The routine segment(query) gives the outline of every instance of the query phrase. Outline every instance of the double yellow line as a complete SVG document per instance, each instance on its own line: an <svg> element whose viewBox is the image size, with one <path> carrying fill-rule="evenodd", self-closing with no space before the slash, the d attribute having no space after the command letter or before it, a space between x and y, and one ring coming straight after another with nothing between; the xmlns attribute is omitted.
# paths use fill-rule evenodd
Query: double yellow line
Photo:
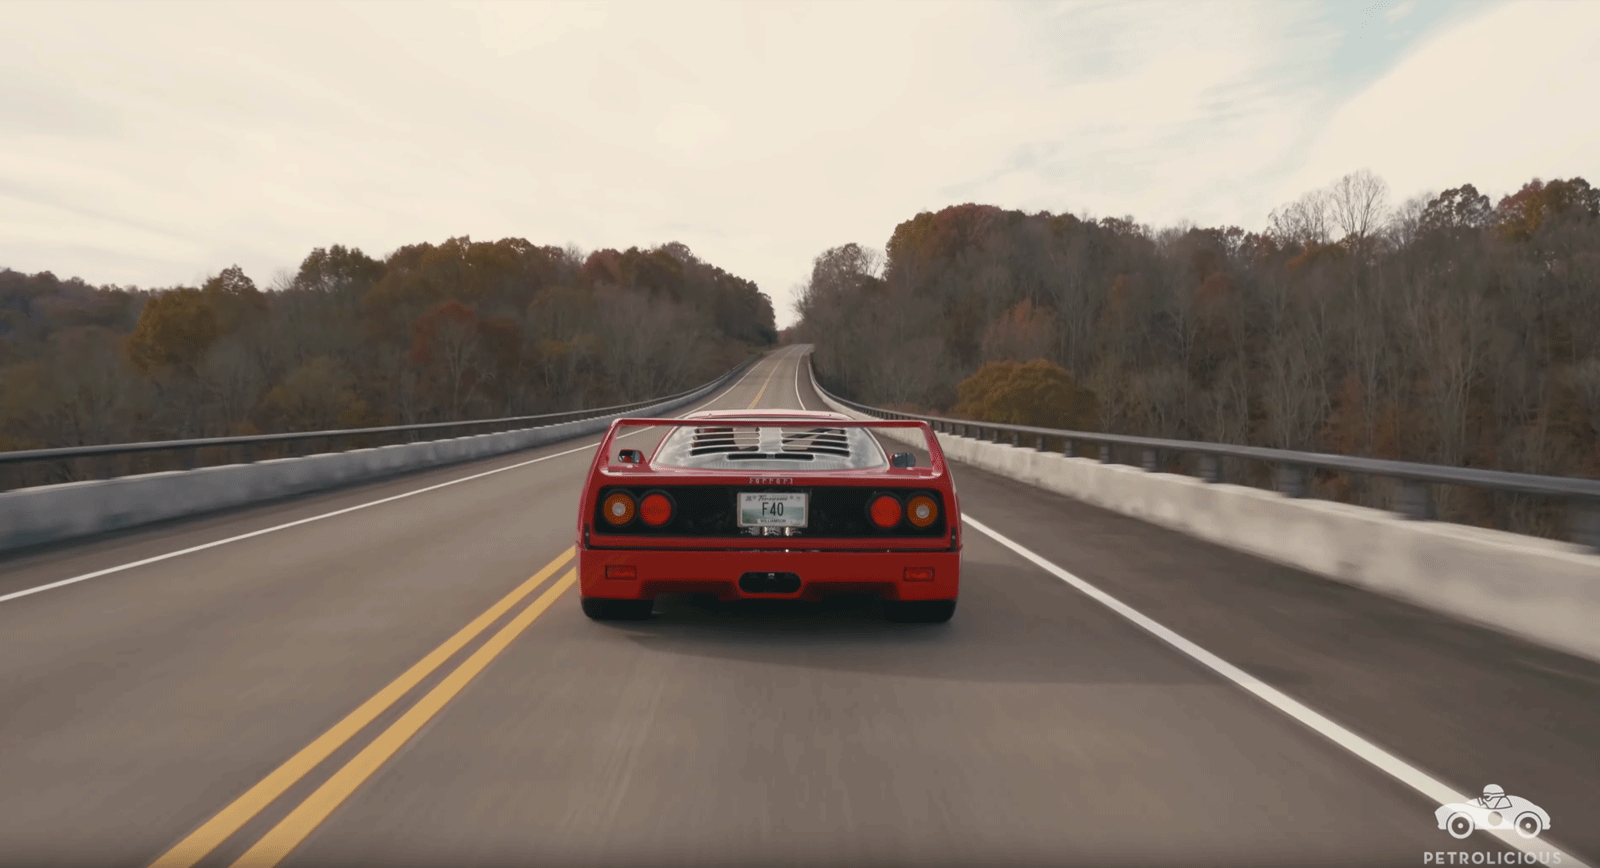
<svg viewBox="0 0 1600 868"><path fill-rule="evenodd" d="M495 604L153 862L148 868L190 868L206 857L394 705L571 561L576 548L568 549ZM232 863L231 868L274 868L466 686L578 580L573 568L505 625L394 722ZM776 362L749 408L760 402L779 367Z"/></svg>
<svg viewBox="0 0 1600 868"><path fill-rule="evenodd" d="M776 372L780 366L776 362L774 358L774 363L769 374L755 397L746 409L754 409L763 396Z"/></svg>
<svg viewBox="0 0 1600 868"><path fill-rule="evenodd" d="M199 862L389 708L572 560L576 548L569 548L437 648L152 863L150 868L189 868ZM511 643L577 581L576 569L571 569L489 639L402 716L379 735L232 864L232 868L271 868L281 861Z"/></svg>

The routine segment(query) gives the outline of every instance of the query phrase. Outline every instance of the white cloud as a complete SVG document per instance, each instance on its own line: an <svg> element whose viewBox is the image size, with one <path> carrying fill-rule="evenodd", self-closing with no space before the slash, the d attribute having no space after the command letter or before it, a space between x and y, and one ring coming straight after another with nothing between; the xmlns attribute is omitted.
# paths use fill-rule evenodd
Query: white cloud
<svg viewBox="0 0 1600 868"><path fill-rule="evenodd" d="M1431 43L1341 110L1327 72L1341 39L1314 7L1295 4L632 3L354 4L173 4L12 3L0 44L0 266L81 275L89 281L171 285L237 262L261 282L318 246L343 242L379 255L403 244L460 235L599 247L682 241L708 260L761 284L787 322L791 292L822 248L851 241L881 246L899 220L965 200L1025 208L1259 226L1271 206L1365 164L1401 188L1577 172L1598 138L1579 108L1595 87L1594 3L1502 11Z"/></svg>
<svg viewBox="0 0 1600 868"><path fill-rule="evenodd" d="M1302 166L1277 186L1280 201L1363 166L1388 179L1398 199L1425 190L1439 190L1469 182L1486 192L1508 194L1536 176L1547 178L1600 175L1600 118L1593 110L1594 94L1600 93L1600 3L1527 0L1486 13L1420 46L1389 73L1340 108L1321 129Z"/></svg>

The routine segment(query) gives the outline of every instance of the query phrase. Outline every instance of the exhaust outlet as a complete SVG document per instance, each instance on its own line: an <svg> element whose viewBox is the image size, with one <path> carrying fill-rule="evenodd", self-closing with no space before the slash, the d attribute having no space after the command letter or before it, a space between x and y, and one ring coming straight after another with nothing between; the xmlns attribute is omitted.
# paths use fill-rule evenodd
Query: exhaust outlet
<svg viewBox="0 0 1600 868"><path fill-rule="evenodd" d="M742 575L738 583L739 589L746 594L793 594L801 589L801 579L797 574L788 572L747 572Z"/></svg>

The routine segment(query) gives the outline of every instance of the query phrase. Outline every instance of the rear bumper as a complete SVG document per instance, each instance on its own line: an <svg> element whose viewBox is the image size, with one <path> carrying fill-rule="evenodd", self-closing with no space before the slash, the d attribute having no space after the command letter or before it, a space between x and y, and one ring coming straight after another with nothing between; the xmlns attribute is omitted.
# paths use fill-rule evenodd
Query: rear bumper
<svg viewBox="0 0 1600 868"><path fill-rule="evenodd" d="M582 597L649 599L664 593L711 593L724 600L744 598L817 600L828 594L867 593L894 600L954 599L958 597L960 552L750 551L589 550L579 546L579 578ZM751 572L793 573L800 578L799 590L789 593L752 593L740 589L740 577ZM607 566L633 566L635 579L606 578ZM932 569L931 580L906 580L906 568Z"/></svg>

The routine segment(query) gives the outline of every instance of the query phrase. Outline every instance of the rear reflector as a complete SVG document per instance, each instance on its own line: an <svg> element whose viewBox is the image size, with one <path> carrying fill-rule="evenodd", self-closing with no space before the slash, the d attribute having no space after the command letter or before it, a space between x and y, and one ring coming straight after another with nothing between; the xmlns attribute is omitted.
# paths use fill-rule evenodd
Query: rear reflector
<svg viewBox="0 0 1600 868"><path fill-rule="evenodd" d="M931 581L934 576L932 568L920 568L908 567L904 569L904 580L909 581Z"/></svg>
<svg viewBox="0 0 1600 868"><path fill-rule="evenodd" d="M632 565L608 565L605 570L606 579L633 579L637 578L636 567Z"/></svg>

